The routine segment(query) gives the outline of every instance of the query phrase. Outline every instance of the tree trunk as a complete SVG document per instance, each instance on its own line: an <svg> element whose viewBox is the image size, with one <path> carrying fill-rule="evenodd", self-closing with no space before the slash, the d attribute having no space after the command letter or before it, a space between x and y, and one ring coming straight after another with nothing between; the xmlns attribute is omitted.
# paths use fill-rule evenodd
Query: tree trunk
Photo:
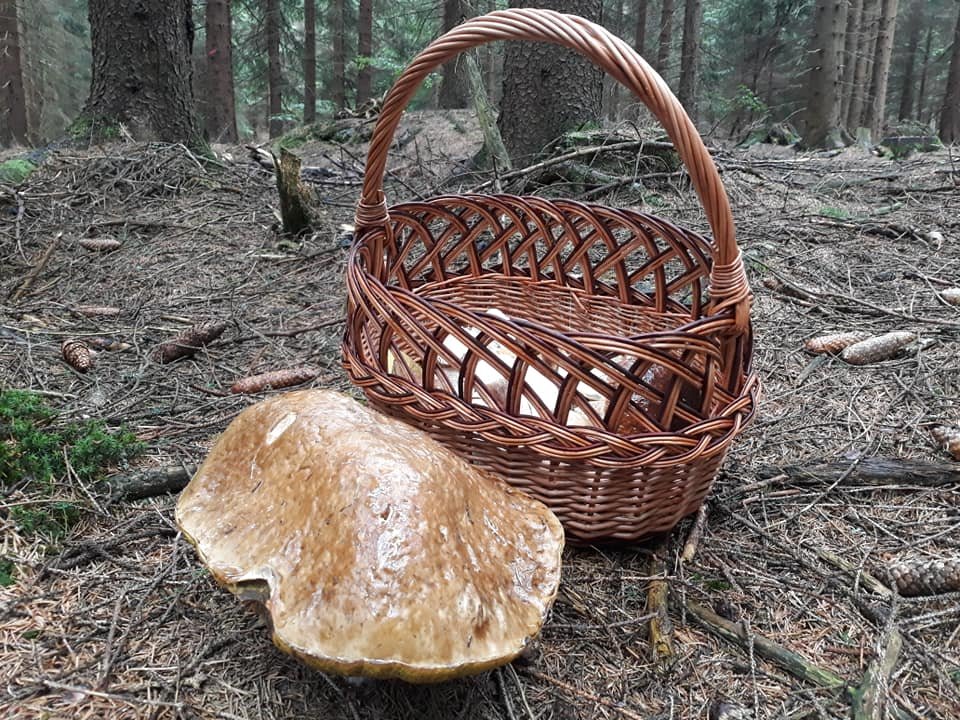
<svg viewBox="0 0 960 720"><path fill-rule="evenodd" d="M17 10L17 0L0 0L0 146L10 146L14 141L23 145L27 144L28 128L22 64L20 34Z"/></svg>
<svg viewBox="0 0 960 720"><path fill-rule="evenodd" d="M372 34L373 0L359 0L358 31L358 53L360 65L357 78L357 91L356 104L358 108L371 97L373 67L372 62Z"/></svg>
<svg viewBox="0 0 960 720"><path fill-rule="evenodd" d="M897 14L898 0L883 0L877 31L876 51L872 69L871 88L871 102L867 109L867 116L864 125L870 128L872 137L878 140L882 132L885 121L886 98L890 65Z"/></svg>
<svg viewBox="0 0 960 720"><path fill-rule="evenodd" d="M921 122L925 122L927 103L926 91L929 69L931 50L933 30L927 27L926 34L920 81L917 96L917 103L916 118Z"/></svg>
<svg viewBox="0 0 960 720"><path fill-rule="evenodd" d="M232 41L231 0L207 0L205 21L205 41L208 87L208 95L206 125L209 140L215 142L236 143L238 138L235 109L234 81L232 62Z"/></svg>
<svg viewBox="0 0 960 720"><path fill-rule="evenodd" d="M565 48L546 43L521 42L507 44L505 51L502 107L499 126L509 153L515 165L520 166L531 156L538 154L563 133L589 122L598 122L601 109L602 73L586 59ZM594 22L600 21L601 0L541 0L534 5L579 15ZM529 3L510 0L513 7L529 6Z"/></svg>
<svg viewBox="0 0 960 720"><path fill-rule="evenodd" d="M818 0L814 10L814 31L811 47L814 64L808 75L807 104L802 119L802 133L804 145L808 147L838 147L843 145L840 130L840 76L838 62L844 43L843 39L846 8L844 0Z"/></svg>
<svg viewBox="0 0 960 720"><path fill-rule="evenodd" d="M330 16L329 23L332 40L332 54L331 99L336 109L342 109L346 106L345 75L346 54L345 43L345 0L331 0L329 7Z"/></svg>
<svg viewBox="0 0 960 720"><path fill-rule="evenodd" d="M317 92L316 75L316 0L304 0L304 42L303 63L304 85L304 102L303 119L305 124L314 122L316 118L316 96Z"/></svg>
<svg viewBox="0 0 960 720"><path fill-rule="evenodd" d="M282 73L280 59L280 0L266 0L266 11L265 18L268 59L269 100L268 109L269 134L270 138L278 137L283 133L282 108Z"/></svg>
<svg viewBox="0 0 960 720"><path fill-rule="evenodd" d="M847 126L851 101L855 91L854 80L857 66L858 50L859 44L862 38L863 28L861 23L864 0L850 0L847 18L847 30L845 34L841 98L841 122Z"/></svg>
<svg viewBox="0 0 960 720"><path fill-rule="evenodd" d="M899 120L909 120L913 115L913 109L915 100L914 94L916 59L921 29L924 22L924 9L926 5L926 0L913 0L909 9L907 17L908 27L908 38L905 50L906 60L901 88L900 102L897 115Z"/></svg>
<svg viewBox="0 0 960 720"><path fill-rule="evenodd" d="M678 98L692 119L696 122L697 116L697 80L700 57L700 40L702 17L702 0L686 0L685 4L681 59L681 66L678 93Z"/></svg>
<svg viewBox="0 0 960 720"><path fill-rule="evenodd" d="M940 120L940 136L944 143L955 143L960 142L960 14L959 12L955 29L952 51Z"/></svg>
<svg viewBox="0 0 960 720"><path fill-rule="evenodd" d="M875 42L877 20L880 0L862 0L856 55L856 66L854 72L851 97L845 124L852 132L863 124L864 110L868 100L868 85L871 74L873 51L872 47Z"/></svg>
<svg viewBox="0 0 960 720"><path fill-rule="evenodd" d="M194 30L190 0L89 0L92 54L92 73L90 94L78 124L92 140L115 135L117 126L122 123L135 138L187 143L195 148L203 145L200 123L194 106L191 57Z"/></svg>
<svg viewBox="0 0 960 720"><path fill-rule="evenodd" d="M639 55L644 56L646 49L646 26L647 24L649 0L638 0L637 5L637 15L635 28L634 47Z"/></svg>
<svg viewBox="0 0 960 720"><path fill-rule="evenodd" d="M668 68L670 53L672 42L673 24L674 0L662 0L658 46L658 50L655 68L661 76L665 76Z"/></svg>
<svg viewBox="0 0 960 720"><path fill-rule="evenodd" d="M461 60L457 58L443 65L441 82L438 95L438 105L442 108L462 108L467 107L468 103L467 87ZM445 33L460 23L465 13L465 7L460 0L443 0L442 9L442 29Z"/></svg>

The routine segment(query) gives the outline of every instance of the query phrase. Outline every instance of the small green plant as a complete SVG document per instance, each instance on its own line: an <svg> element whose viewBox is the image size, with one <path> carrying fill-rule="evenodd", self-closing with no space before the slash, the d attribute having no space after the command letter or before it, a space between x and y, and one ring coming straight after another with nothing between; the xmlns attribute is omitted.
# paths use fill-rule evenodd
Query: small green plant
<svg viewBox="0 0 960 720"><path fill-rule="evenodd" d="M820 208L819 213L822 217L825 217L842 220L849 218L849 213L841 208L838 208L830 206L824 206Z"/></svg>
<svg viewBox="0 0 960 720"><path fill-rule="evenodd" d="M86 484L96 483L108 467L123 463L142 451L145 447L129 430L109 431L100 420L58 424L56 412L46 405L40 396L24 390L0 390L0 488L12 488L28 498L23 504L9 503L9 518L24 536L40 536L52 544L60 539L81 517L81 509L78 505L53 495L54 483L67 475L68 466L79 480ZM6 579L12 582L12 567L5 569L4 560L0 564L0 585Z"/></svg>
<svg viewBox="0 0 960 720"><path fill-rule="evenodd" d="M4 557L0 559L0 587L8 587L14 584L15 564L8 558Z"/></svg>
<svg viewBox="0 0 960 720"><path fill-rule="evenodd" d="M26 159L20 158L16 158L0 163L0 183L14 185L18 185L26 180L32 172L36 169L36 165Z"/></svg>

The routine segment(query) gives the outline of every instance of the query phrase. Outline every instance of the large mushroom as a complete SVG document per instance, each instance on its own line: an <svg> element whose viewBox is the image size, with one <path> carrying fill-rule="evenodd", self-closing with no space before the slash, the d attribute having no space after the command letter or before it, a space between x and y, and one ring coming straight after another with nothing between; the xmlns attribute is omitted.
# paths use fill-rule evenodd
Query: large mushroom
<svg viewBox="0 0 960 720"><path fill-rule="evenodd" d="M270 616L276 645L322 671L429 682L475 673L510 661L538 633L559 586L563 532L558 520L544 505L473 467L413 427L374 412L345 395L331 391L307 390L278 396L248 408L237 417L219 439L177 503L177 522L217 581L240 596L260 600Z"/></svg>

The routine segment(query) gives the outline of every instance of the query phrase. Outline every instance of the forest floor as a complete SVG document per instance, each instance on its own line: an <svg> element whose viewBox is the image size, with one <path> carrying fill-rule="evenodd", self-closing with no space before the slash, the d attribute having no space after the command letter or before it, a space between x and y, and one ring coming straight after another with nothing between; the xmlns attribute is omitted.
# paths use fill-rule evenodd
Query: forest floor
<svg viewBox="0 0 960 720"><path fill-rule="evenodd" d="M756 365L765 389L756 420L735 444L707 504L705 531L692 561L678 558L693 524L688 519L666 538L625 548L567 548L562 587L533 653L500 670L434 686L348 681L314 672L275 649L261 620L214 583L172 521L175 494L125 502L67 476L56 492L86 510L68 535L55 545L19 530L7 511L16 505L49 502L22 489L0 496L2 553L17 565L12 585L0 588L0 718L500 718L846 718L870 668L885 654L890 666L875 684L880 718L960 718L960 600L957 593L907 599L889 595L886 567L897 558L957 558L960 553L960 470L927 434L926 422L960 423L960 309L944 302L938 291L960 283L960 159L943 150L892 161L857 147L825 155L760 144L748 150L718 148L715 156L731 199L755 297ZM36 389L65 417L91 417L133 429L149 446L132 470L196 467L216 436L241 409L260 398L225 392L237 376L310 363L323 372L313 385L351 389L339 364L345 250L337 225L351 222L366 146L313 143L298 149L305 162L331 171L318 189L325 213L314 233L295 243L278 235L273 174L248 160L244 148L224 148L221 163L199 159L177 145L129 144L55 153L18 189L0 189L0 387ZM404 122L414 137L390 158L389 200L467 189L486 179L455 175L480 144L469 113L415 113ZM681 174L670 170L614 189L598 201L653 212L705 233L704 213ZM804 339L843 330L912 331L920 338L891 360L860 367L804 353ZM666 663L653 662L647 636L647 590L665 567L675 651ZM213 318L230 323L223 336L192 357L162 366L151 358L156 345L195 322ZM59 355L63 339L109 335L132 346L124 352L100 352L90 373L78 374ZM703 606L736 623L733 635L723 639L693 613ZM110 254L87 251L78 239L110 236L123 244ZM768 640L798 655L807 666L767 658ZM909 460L932 464L925 477L901 474L896 463ZM878 474L860 472L879 457L894 470ZM84 306L115 306L118 315L90 316ZM549 192L582 196L589 188L570 185ZM629 173L637 151L620 161Z"/></svg>

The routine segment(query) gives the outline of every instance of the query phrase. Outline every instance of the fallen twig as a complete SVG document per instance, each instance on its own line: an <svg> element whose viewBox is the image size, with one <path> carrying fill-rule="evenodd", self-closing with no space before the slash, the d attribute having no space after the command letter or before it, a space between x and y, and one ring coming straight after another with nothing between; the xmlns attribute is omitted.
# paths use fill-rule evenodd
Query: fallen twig
<svg viewBox="0 0 960 720"><path fill-rule="evenodd" d="M900 714L889 700L888 690L890 678L895 667L902 647L902 639L897 627L892 624L885 636L882 655L870 663L860 687L850 689L852 704L852 720L881 720L884 716L885 705L889 713L900 718Z"/></svg>
<svg viewBox="0 0 960 720"><path fill-rule="evenodd" d="M138 500L170 493L178 492L184 488L196 471L196 467L191 464L154 470L136 472L120 476L115 476L107 480L107 484L110 489L111 499L116 500Z"/></svg>
<svg viewBox="0 0 960 720"><path fill-rule="evenodd" d="M52 239L43 252L34 266L30 271L23 279L19 286L10 294L9 298L12 303L16 303L30 288L44 268L49 260L63 233L59 231Z"/></svg>
<svg viewBox="0 0 960 720"><path fill-rule="evenodd" d="M878 456L864 458L851 470L849 461L835 461L801 465L790 465L781 467L765 466L757 474L760 479L784 474L794 481L805 484L822 483L832 483L842 478L842 486L873 486L892 483L899 485L940 486L960 482L960 467L955 463L945 463Z"/></svg>
<svg viewBox="0 0 960 720"><path fill-rule="evenodd" d="M746 649L750 645L751 639L755 651L764 658L776 664L797 678L818 686L830 689L839 689L846 686L846 681L832 672L814 665L796 653L769 639L756 634L748 636L744 633L742 625L728 621L700 604L688 600L686 609L709 631L717 636L732 642Z"/></svg>

